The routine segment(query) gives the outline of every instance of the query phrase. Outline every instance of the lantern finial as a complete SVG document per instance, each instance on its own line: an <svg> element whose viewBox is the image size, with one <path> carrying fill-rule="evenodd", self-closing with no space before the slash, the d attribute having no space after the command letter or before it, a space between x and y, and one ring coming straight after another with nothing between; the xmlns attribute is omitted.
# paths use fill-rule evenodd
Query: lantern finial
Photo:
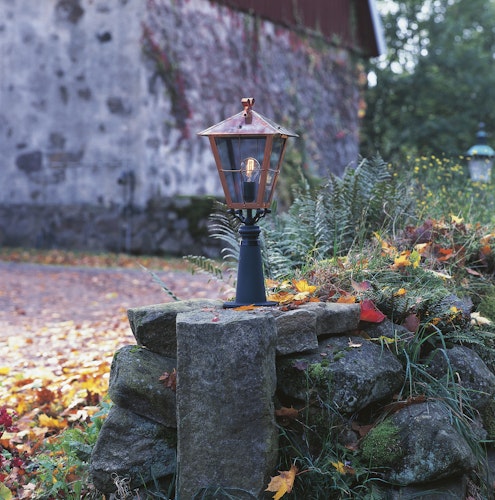
<svg viewBox="0 0 495 500"><path fill-rule="evenodd" d="M243 98L242 97L241 102L244 108L243 116L245 117L246 121L246 123L250 123L250 121L252 118L252 114L251 112L255 102L255 99L252 97L248 98Z"/></svg>

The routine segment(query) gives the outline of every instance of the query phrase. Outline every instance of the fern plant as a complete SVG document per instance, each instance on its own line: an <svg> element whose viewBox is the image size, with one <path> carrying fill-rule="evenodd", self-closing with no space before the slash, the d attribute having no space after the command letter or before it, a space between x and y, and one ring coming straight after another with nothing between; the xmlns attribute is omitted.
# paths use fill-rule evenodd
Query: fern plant
<svg viewBox="0 0 495 500"><path fill-rule="evenodd" d="M313 192L306 183L295 196L295 200L288 212L275 217L265 223L263 232L266 262L269 273L274 277L280 277L314 259L321 260L347 254L352 247L363 245L373 232L393 230L396 224L405 220L412 203L404 185L395 182L385 162L379 157L362 160L356 169L348 168L341 178L331 175L327 184Z"/></svg>

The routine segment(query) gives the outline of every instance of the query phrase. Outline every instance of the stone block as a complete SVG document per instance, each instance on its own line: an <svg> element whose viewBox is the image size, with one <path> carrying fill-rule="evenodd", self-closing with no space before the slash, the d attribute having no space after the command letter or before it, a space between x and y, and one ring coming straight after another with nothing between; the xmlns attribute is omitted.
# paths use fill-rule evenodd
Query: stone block
<svg viewBox="0 0 495 500"><path fill-rule="evenodd" d="M316 315L315 311L304 309L295 309L276 316L277 338L277 344L276 351L278 355L285 355L300 352L304 352L318 349L318 341L316 333Z"/></svg>
<svg viewBox="0 0 495 500"><path fill-rule="evenodd" d="M109 395L114 403L135 413L146 417L156 422L169 427L176 427L176 394L173 388L167 386L159 379L165 372L172 373L176 366L176 360L165 357L138 346L125 346L115 354L111 368L109 386Z"/></svg>
<svg viewBox="0 0 495 500"><path fill-rule="evenodd" d="M274 316L267 310L244 311L219 310L212 312L181 313L177 317L178 362L177 411L178 433L178 497L185 499L195 498L217 487L233 492L242 490L253 498L259 498L267 484L277 462L278 432L275 424L273 398L276 386L275 363L276 329Z"/></svg>
<svg viewBox="0 0 495 500"><path fill-rule="evenodd" d="M301 306L301 309L312 311L316 314L316 333L318 337L326 335L338 335L342 333L349 332L357 329L359 324L361 310L359 304L346 304L326 302L311 302Z"/></svg>
<svg viewBox="0 0 495 500"><path fill-rule="evenodd" d="M277 361L278 390L287 397L305 403L311 391L318 394L319 399L331 407L336 407L342 414L351 414L375 402L391 397L402 385L404 378L404 370L396 356L389 351L361 337L334 336L320 342L318 352L306 354L288 356Z"/></svg>
<svg viewBox="0 0 495 500"><path fill-rule="evenodd" d="M131 329L138 344L146 347L153 352L163 355L167 357L176 358L177 354L176 323L177 314L190 311L199 310L205 308L213 308L222 306L222 301L203 299L193 299L189 300L167 303L146 306L129 309L127 313Z"/></svg>
<svg viewBox="0 0 495 500"><path fill-rule="evenodd" d="M176 473L176 430L165 427L117 406L113 406L110 411L100 431L97 442L92 452L90 464L90 471L94 485L100 491L106 494L117 491L116 480L128 477L130 481L129 487L133 489L155 479Z"/></svg>

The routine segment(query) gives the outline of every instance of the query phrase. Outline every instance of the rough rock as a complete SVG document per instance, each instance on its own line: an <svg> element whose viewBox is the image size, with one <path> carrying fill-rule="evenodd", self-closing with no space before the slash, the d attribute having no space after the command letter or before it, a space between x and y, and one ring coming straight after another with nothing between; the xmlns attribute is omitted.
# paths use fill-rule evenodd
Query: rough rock
<svg viewBox="0 0 495 500"><path fill-rule="evenodd" d="M206 487L237 488L249 492L255 499L266 487L269 473L277 464L278 432L274 419L274 406L273 399L276 386L275 361L276 330L274 316L268 311L243 312L228 310L182 313L177 316L178 359L177 411L178 433L178 494L180 498L192 498Z"/></svg>
<svg viewBox="0 0 495 500"><path fill-rule="evenodd" d="M315 350L318 348L318 341L316 333L316 320L317 316L315 311L304 309L295 309L276 316L277 340L277 344L276 351L278 355L282 355Z"/></svg>
<svg viewBox="0 0 495 500"><path fill-rule="evenodd" d="M430 361L428 363L428 372L436 378L449 377L459 384L459 389L465 389L465 396L476 409L481 410L491 403L495 394L495 376L487 367L481 358L472 350L463 346L455 346L449 349L437 349L432 353Z"/></svg>
<svg viewBox="0 0 495 500"><path fill-rule="evenodd" d="M278 390L286 396L304 402L308 397L308 384L313 393L317 393L322 400L335 407L345 415L358 411L371 403L391 396L402 385L404 378L403 367L392 353L360 337L341 336L328 338L320 342L318 353L287 357L277 361Z"/></svg>
<svg viewBox="0 0 495 500"><path fill-rule="evenodd" d="M385 473L387 479L403 485L433 481L452 476L458 476L476 466L476 459L470 447L464 438L451 423L456 418L447 407L440 402L435 401L409 405L388 418L399 430L401 439L402 457L389 471ZM380 467L381 463L372 465Z"/></svg>
<svg viewBox="0 0 495 500"><path fill-rule="evenodd" d="M177 354L176 323L176 317L179 313L191 311L203 308L221 307L222 301L203 299L191 299L189 300L166 303L128 309L128 316L132 332L138 344L146 347L153 352L172 358L176 358Z"/></svg>
<svg viewBox="0 0 495 500"><path fill-rule="evenodd" d="M110 411L100 431L98 439L91 456L90 471L95 487L102 492L109 493L116 491L115 478L129 477L131 489L156 479L175 473L176 467L176 431L156 423L118 406L113 406Z"/></svg>
<svg viewBox="0 0 495 500"><path fill-rule="evenodd" d="M318 337L326 335L338 335L345 332L356 330L359 324L361 310L359 304L347 304L335 303L311 302L301 306L301 310L308 310L316 313L316 333Z"/></svg>
<svg viewBox="0 0 495 500"><path fill-rule="evenodd" d="M170 427L176 427L176 395L174 389L167 386L159 379L165 372L172 373L176 366L176 359L163 357L144 348L136 346L124 346L115 354L111 368L109 386L109 395L113 402L120 406L163 425Z"/></svg>

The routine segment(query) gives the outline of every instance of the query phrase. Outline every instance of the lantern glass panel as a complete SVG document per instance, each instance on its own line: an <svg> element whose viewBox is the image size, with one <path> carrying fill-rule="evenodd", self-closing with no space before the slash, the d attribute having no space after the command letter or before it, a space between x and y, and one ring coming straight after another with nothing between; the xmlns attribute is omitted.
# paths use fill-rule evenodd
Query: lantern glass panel
<svg viewBox="0 0 495 500"><path fill-rule="evenodd" d="M470 159L468 164L470 173L471 180L475 182L490 182L491 176L491 171L493 163L493 159L485 157L474 157Z"/></svg>
<svg viewBox="0 0 495 500"><path fill-rule="evenodd" d="M284 149L286 138L284 137L275 137L273 140L272 150L271 152L270 159L269 168L266 180L266 185L264 197L264 203L270 203L277 180L279 171L283 157Z"/></svg>
<svg viewBox="0 0 495 500"><path fill-rule="evenodd" d="M250 203L254 202L257 196L261 174L259 166L263 164L263 158L266 141L266 137L262 136L236 136L234 137L216 137L215 142L217 147L221 165L220 174L224 176L226 184L232 203Z"/></svg>

